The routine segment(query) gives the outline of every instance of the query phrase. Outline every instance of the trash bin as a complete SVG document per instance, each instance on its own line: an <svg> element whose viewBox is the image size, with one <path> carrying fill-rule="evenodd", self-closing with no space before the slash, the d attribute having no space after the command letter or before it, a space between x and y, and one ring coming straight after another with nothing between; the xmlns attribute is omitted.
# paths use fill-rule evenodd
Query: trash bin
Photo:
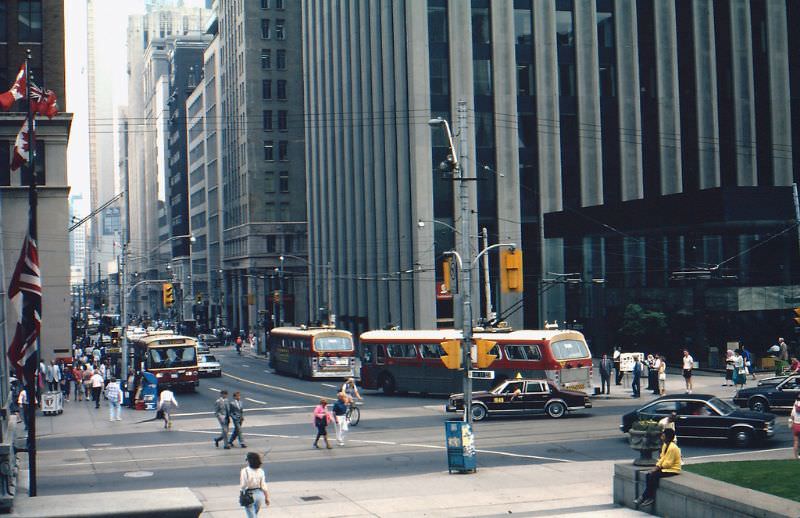
<svg viewBox="0 0 800 518"><path fill-rule="evenodd" d="M450 474L454 471L461 473L476 471L476 456L474 444L474 438L470 424L462 421L447 421L445 424L446 440L446 446L448 461L448 468Z"/></svg>
<svg viewBox="0 0 800 518"><path fill-rule="evenodd" d="M144 372L142 378L142 399L145 404L145 410L154 410L156 409L158 393L157 380L153 374L148 372Z"/></svg>
<svg viewBox="0 0 800 518"><path fill-rule="evenodd" d="M57 415L63 413L63 393L59 391L51 391L43 393L42 397L42 411L44 415Z"/></svg>

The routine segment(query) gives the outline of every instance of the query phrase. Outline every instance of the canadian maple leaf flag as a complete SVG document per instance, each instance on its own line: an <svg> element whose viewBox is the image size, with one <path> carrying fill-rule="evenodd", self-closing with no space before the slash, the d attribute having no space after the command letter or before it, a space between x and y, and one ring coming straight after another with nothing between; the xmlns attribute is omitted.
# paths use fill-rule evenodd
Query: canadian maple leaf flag
<svg viewBox="0 0 800 518"><path fill-rule="evenodd" d="M11 172L15 172L21 168L22 166L30 161L30 132L28 126L28 120L26 119L16 138L14 146L11 164L10 166Z"/></svg>
<svg viewBox="0 0 800 518"><path fill-rule="evenodd" d="M7 91L0 94L0 108L4 111L9 111L15 102L26 96L26 82L25 63L20 68L15 81L11 88Z"/></svg>
<svg viewBox="0 0 800 518"><path fill-rule="evenodd" d="M31 111L36 114L46 116L51 119L58 114L57 98L54 92L48 89L43 89L31 82L30 93L30 99Z"/></svg>

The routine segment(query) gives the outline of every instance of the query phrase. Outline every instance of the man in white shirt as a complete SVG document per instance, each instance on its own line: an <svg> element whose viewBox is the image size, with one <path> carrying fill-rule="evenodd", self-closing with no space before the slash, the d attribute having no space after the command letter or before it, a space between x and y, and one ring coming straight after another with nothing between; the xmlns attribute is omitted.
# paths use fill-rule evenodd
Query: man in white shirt
<svg viewBox="0 0 800 518"><path fill-rule="evenodd" d="M688 394L692 394L692 373L694 361L688 350L684 350L683 353L682 366L683 364L683 376L685 380L686 390Z"/></svg>
<svg viewBox="0 0 800 518"><path fill-rule="evenodd" d="M92 395L92 398L95 403L95 408L99 410L100 401L100 397L104 384L103 378L96 369L90 379Z"/></svg>
<svg viewBox="0 0 800 518"><path fill-rule="evenodd" d="M168 389L161 390L157 409L163 412L163 418L165 422L164 427L167 428L171 428L172 423L170 417L171 409L179 407L172 391Z"/></svg>
<svg viewBox="0 0 800 518"><path fill-rule="evenodd" d="M109 402L110 414L109 421L121 421L121 404L123 400L123 394L119 384L112 375L105 390L106 397Z"/></svg>

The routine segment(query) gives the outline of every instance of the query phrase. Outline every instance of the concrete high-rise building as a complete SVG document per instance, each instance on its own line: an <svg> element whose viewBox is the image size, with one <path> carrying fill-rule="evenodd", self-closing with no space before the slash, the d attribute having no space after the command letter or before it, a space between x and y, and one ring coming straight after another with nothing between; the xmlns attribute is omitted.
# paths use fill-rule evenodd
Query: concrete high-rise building
<svg viewBox="0 0 800 518"><path fill-rule="evenodd" d="M218 108L222 144L221 211L221 236L225 324L235 330L255 330L261 325L270 326L281 322L305 322L312 318L307 298L308 270L306 231L306 183L304 145L301 2L277 0L247 1L220 0L217 5L218 23L220 104Z"/></svg>
<svg viewBox="0 0 800 518"><path fill-rule="evenodd" d="M185 156L172 158L169 151L175 144L171 139L185 139L185 131L170 127L170 110L180 108L189 91L187 86L190 65L197 74L202 63L198 58L172 78L169 58L176 55L181 63L185 45L195 46L195 53L202 53L201 42L210 39L202 35L210 12L202 8L176 6L171 3L152 2L145 14L129 16L128 33L128 100L125 120L120 121L127 129L126 151L130 208L130 238L128 271L131 281L168 279L174 275L186 284L188 272L188 238L177 238L188 233L188 192L182 196L174 213L170 203L179 200L178 187L169 184L170 180L181 182L179 175L170 176L171 168L183 166L185 176ZM161 307L160 285L154 283L143 285L136 289L130 300L131 312L153 316L156 312L165 316L165 308ZM181 100L170 101L173 90L171 79L176 79ZM174 272L171 263L174 257L184 257L177 263L179 272ZM179 185L185 192L186 182ZM173 233L182 228L187 231L180 233ZM183 161L172 165L171 160Z"/></svg>
<svg viewBox="0 0 800 518"><path fill-rule="evenodd" d="M69 234L71 275L70 273L70 285L73 286L84 283L86 271L86 233L83 225L78 227ZM89 213L88 206L81 194L70 195L69 202L69 218L70 224L83 218Z"/></svg>
<svg viewBox="0 0 800 518"><path fill-rule="evenodd" d="M763 343L791 327L787 312L800 281L791 186L800 177L800 160L791 155L800 138L800 42L792 29L800 20L800 5L794 1L518 0L511 2L426 0L329 3L321 0L303 0L307 123L310 261L332 264L335 287L334 308L349 329L360 330L395 323L404 327L450 325L450 300L436 300L440 256L463 237L475 251L480 228L488 228L489 243L518 242L524 251L525 290L521 298L497 293L497 256L490 256L494 310L517 326L535 327L557 318L582 328L598 349L627 336L619 333L626 307L635 303L668 316L670 343L691 345L705 359L705 345L724 346L727 340ZM437 169L447 152L440 130L427 127L430 117L441 116L455 124L459 99L467 101L467 147L458 146L469 177L479 177L471 188L471 236L452 235L458 212L457 187Z"/></svg>

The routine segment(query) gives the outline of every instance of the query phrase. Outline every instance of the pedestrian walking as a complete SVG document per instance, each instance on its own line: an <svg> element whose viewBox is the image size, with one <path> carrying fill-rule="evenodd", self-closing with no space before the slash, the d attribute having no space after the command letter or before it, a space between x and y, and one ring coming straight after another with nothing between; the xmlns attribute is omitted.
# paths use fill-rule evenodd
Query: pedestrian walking
<svg viewBox="0 0 800 518"><path fill-rule="evenodd" d="M100 404L100 395L104 385L102 377L98 371L94 371L94 374L92 374L90 380L92 396L92 399L95 403L95 408L99 410Z"/></svg>
<svg viewBox="0 0 800 518"><path fill-rule="evenodd" d="M347 402L348 400L347 396L344 392L340 392L337 396L337 400L333 405L334 420L337 443L340 446L344 446L344 438L345 434L348 429L348 425L346 415L348 406Z"/></svg>
<svg viewBox="0 0 800 518"><path fill-rule="evenodd" d="M621 347L618 346L614 348L613 356L613 360L614 368L616 373L615 384L619 386L621 382L623 374L620 368L621 356Z"/></svg>
<svg viewBox="0 0 800 518"><path fill-rule="evenodd" d="M600 363L599 368L601 380L601 393L606 394L610 394L610 381L612 373L614 366L613 361L609 359L607 354L603 354Z"/></svg>
<svg viewBox="0 0 800 518"><path fill-rule="evenodd" d="M230 446L227 441L230 421L230 410L229 403L227 399L228 393L226 390L221 390L218 398L215 403L215 416L219 423L221 430L221 435L213 439L216 447L219 447L219 442L222 441L225 449L230 449Z"/></svg>
<svg viewBox="0 0 800 518"><path fill-rule="evenodd" d="M681 473L681 451L674 442L675 434L675 430L670 428L665 428L662 433L662 444L660 457L656 464L655 468L646 474L646 487L642 495L634 500L635 507L651 505L654 502L655 494L660 479L677 475Z"/></svg>
<svg viewBox="0 0 800 518"><path fill-rule="evenodd" d="M28 428L28 406L27 387L23 386L18 396L17 402L19 409L20 417L24 423L24 427L27 432Z"/></svg>
<svg viewBox="0 0 800 518"><path fill-rule="evenodd" d="M313 444L313 448L319 448L318 442L321 437L323 438L327 449L331 449L327 436L327 427L332 419L332 417L327 407L328 402L323 397L315 408L313 413L315 426L317 430L317 434Z"/></svg>
<svg viewBox="0 0 800 518"><path fill-rule="evenodd" d="M115 378L111 377L108 384L105 388L105 394L109 404L109 421L121 421L121 405L123 401L123 394L119 384Z"/></svg>
<svg viewBox="0 0 800 518"><path fill-rule="evenodd" d="M82 401L83 397L83 372L76 360L76 362L73 364L72 371L73 382L74 392L74 401Z"/></svg>
<svg viewBox="0 0 800 518"><path fill-rule="evenodd" d="M128 394L128 406L133 409L135 406L136 377L135 370L131 367L129 367L125 387Z"/></svg>
<svg viewBox="0 0 800 518"><path fill-rule="evenodd" d="M49 365L45 366L45 378L47 385L48 391L56 391L59 387L59 382L60 378L57 376L58 370L54 360L51 360Z"/></svg>
<svg viewBox="0 0 800 518"><path fill-rule="evenodd" d="M683 376L685 381L686 393L691 394L693 386L692 379L692 373L693 369L694 361L688 350L684 349L683 354L682 364L683 370Z"/></svg>
<svg viewBox="0 0 800 518"><path fill-rule="evenodd" d="M64 396L64 400L68 402L70 401L70 396L72 392L73 379L73 372L71 368L65 365L63 371L63 383L62 392Z"/></svg>
<svg viewBox="0 0 800 518"><path fill-rule="evenodd" d="M756 371L752 361L752 355L748 349L744 346L742 346L742 355L744 359L746 373L752 375L752 379L755 380L756 378L754 371Z"/></svg>
<svg viewBox="0 0 800 518"><path fill-rule="evenodd" d="M738 348L734 353L733 359L734 363L734 384L739 386L739 388L743 388L746 382L747 377L744 358L745 357L741 356L741 352Z"/></svg>
<svg viewBox="0 0 800 518"><path fill-rule="evenodd" d="M244 418L240 392L237 391L233 393L233 398L229 404L229 411L230 421L234 428L228 441L228 446L231 447L235 439L237 439L241 448L247 448L242 433L242 426Z"/></svg>
<svg viewBox="0 0 800 518"><path fill-rule="evenodd" d="M789 419L789 424L792 431L793 439L793 457L796 459L800 459L800 393L798 393L795 400Z"/></svg>
<svg viewBox="0 0 800 518"><path fill-rule="evenodd" d="M778 338L779 353L779 357L782 361L787 362L789 361L788 347L786 343L782 337Z"/></svg>
<svg viewBox="0 0 800 518"><path fill-rule="evenodd" d="M93 375L93 371L91 370L89 365L84 365L82 372L82 385L86 401L90 401L90 396L92 384L91 379Z"/></svg>
<svg viewBox="0 0 800 518"><path fill-rule="evenodd" d="M657 369L658 385L658 395L663 396L665 395L666 375L666 362L664 358L657 354L657 361L658 365Z"/></svg>
<svg viewBox="0 0 800 518"><path fill-rule="evenodd" d="M732 350L726 350L725 367L725 382L722 386L732 386L734 377L734 354Z"/></svg>
<svg viewBox="0 0 800 518"><path fill-rule="evenodd" d="M157 411L160 412L164 421L164 429L171 429L172 425L171 416L172 409L179 407L177 400L176 400L172 391L168 389L165 389L161 391L157 407Z"/></svg>
<svg viewBox="0 0 800 518"><path fill-rule="evenodd" d="M246 494L248 499L253 501L248 504L243 506L245 510L247 518L256 518L261 507L266 506L270 503L265 473L262 467L262 460L260 455L255 452L248 452L246 456L247 465L243 467L240 473L240 503Z"/></svg>
<svg viewBox="0 0 800 518"><path fill-rule="evenodd" d="M640 383L642 371L642 361L640 356L637 356L634 361L632 376L632 381L631 385L632 391L632 397L636 398L640 398Z"/></svg>

